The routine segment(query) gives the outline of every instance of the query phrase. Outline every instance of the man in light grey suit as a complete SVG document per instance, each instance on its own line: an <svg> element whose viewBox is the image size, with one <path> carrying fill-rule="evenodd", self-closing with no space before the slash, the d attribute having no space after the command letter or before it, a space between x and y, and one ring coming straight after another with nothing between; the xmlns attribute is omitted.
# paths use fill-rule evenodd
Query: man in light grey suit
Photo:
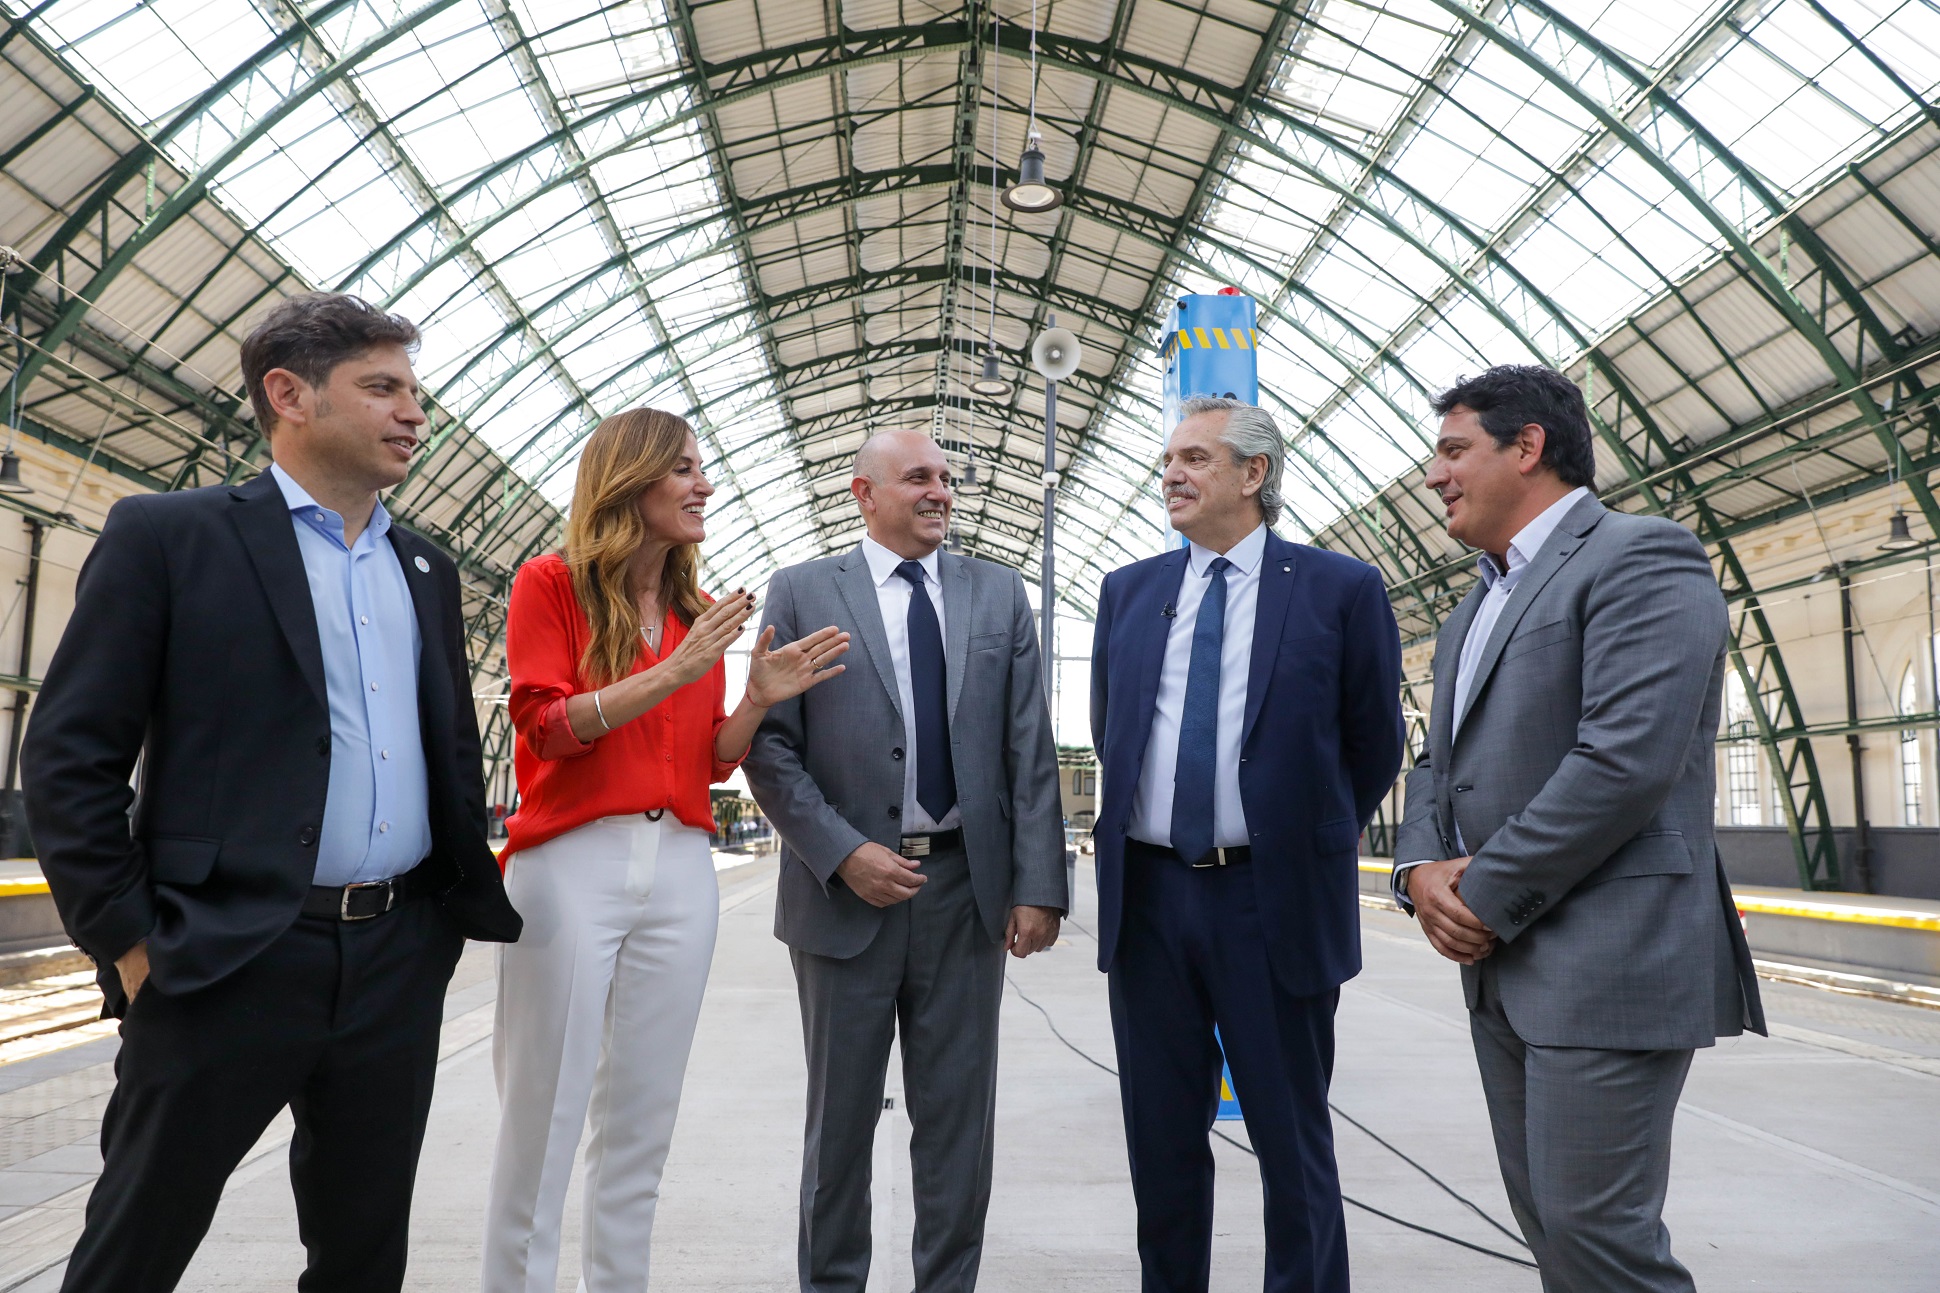
<svg viewBox="0 0 1940 1293"><path fill-rule="evenodd" d="M1714 842L1714 756L1727 633L1726 608L1701 543L1671 520L1607 511L1590 492L1595 467L1586 406L1572 382L1546 367L1504 366L1463 382L1435 401L1443 425L1425 482L1443 501L1451 536L1481 551L1482 579L1445 622L1436 648L1429 742L1407 780L1393 888L1439 952L1460 963L1472 1033L1508 1197L1550 1293L1693 1289L1660 1218L1668 1182L1673 1114L1695 1049L1764 1023L1751 960Z"/></svg>
<svg viewBox="0 0 1940 1293"><path fill-rule="evenodd" d="M891 1039L900 1028L915 1196L914 1260L916 1293L966 1293L975 1287L991 1184L998 1025L1005 951L1022 958L1054 943L1068 900L1055 754L1032 613L1016 570L941 552L953 501L947 460L927 435L889 431L870 440L858 455L851 487L868 529L857 549L779 571L769 583L766 620L791 642L799 625L840 625L863 647L844 674L770 710L744 764L747 782L783 841L775 933L791 947L804 1025L808 1088L798 1251L803 1293L862 1293L870 1268L870 1165Z"/></svg>

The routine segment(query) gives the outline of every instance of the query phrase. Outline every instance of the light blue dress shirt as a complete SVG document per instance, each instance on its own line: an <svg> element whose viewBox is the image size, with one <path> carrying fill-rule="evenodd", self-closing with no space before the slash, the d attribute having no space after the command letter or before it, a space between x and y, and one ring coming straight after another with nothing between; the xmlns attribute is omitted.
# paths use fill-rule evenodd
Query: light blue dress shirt
<svg viewBox="0 0 1940 1293"><path fill-rule="evenodd" d="M344 545L344 518L316 502L280 465L270 469L288 505L309 584L322 651L330 724L329 778L313 883L328 886L385 879L411 870L430 852L427 775L418 712L419 629L406 573L386 536L392 522L380 501L353 547Z"/></svg>
<svg viewBox="0 0 1940 1293"><path fill-rule="evenodd" d="M1193 639L1199 608L1210 582L1210 562L1222 554L1231 564L1225 578L1227 597L1222 644L1216 725L1213 845L1233 848L1250 842L1238 777L1259 588L1267 528L1263 523L1223 554L1189 543L1187 563L1168 628L1154 712L1139 783L1135 790L1128 832L1135 840L1170 848L1175 776Z"/></svg>
<svg viewBox="0 0 1940 1293"><path fill-rule="evenodd" d="M1486 590L1466 633L1458 662L1451 716L1451 746L1460 726L1485 648L1524 571L1539 554L1568 512L1591 491L1579 486L1557 500L1520 530L1510 543L1502 566L1486 551L1478 555L1478 572ZM1407 872L1431 859L1416 859L1396 866L1391 875L1391 890L1405 910L1413 910L1406 889ZM1455 847L1468 854L1457 824Z"/></svg>

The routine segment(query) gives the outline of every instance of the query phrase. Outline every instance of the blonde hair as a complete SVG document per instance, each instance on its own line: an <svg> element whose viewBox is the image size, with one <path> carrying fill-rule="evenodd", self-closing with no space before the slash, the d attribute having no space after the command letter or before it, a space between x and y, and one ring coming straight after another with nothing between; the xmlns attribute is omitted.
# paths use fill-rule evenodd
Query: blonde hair
<svg viewBox="0 0 1940 1293"><path fill-rule="evenodd" d="M643 490L672 473L693 430L682 417L657 409L631 409L604 419L586 442L581 454L563 550L575 595L592 629L579 666L588 683L603 686L629 674L642 648L638 608L627 587L627 564L648 537L637 503ZM698 585L699 555L697 545L677 545L667 555L661 583L662 594L683 623L690 626L708 604Z"/></svg>

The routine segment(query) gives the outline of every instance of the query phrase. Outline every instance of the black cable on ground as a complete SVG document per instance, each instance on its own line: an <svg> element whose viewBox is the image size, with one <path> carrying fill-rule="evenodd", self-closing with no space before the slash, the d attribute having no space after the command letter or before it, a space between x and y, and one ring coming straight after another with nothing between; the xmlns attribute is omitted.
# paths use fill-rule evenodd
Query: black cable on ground
<svg viewBox="0 0 1940 1293"><path fill-rule="evenodd" d="M1522 1236L1510 1230L1474 1202L1456 1190L1415 1160L1330 1101L1329 1108L1336 1115L1358 1129L1405 1162L1453 1198L1472 1211L1487 1224L1526 1251L1529 1247Z"/></svg>
<svg viewBox="0 0 1940 1293"><path fill-rule="evenodd" d="M1428 1169L1363 1123L1330 1101L1329 1108L1333 1113L1365 1134L1406 1163L1519 1247L1526 1250L1530 1247L1521 1235L1509 1229L1474 1202L1454 1189ZM1065 923L1096 942L1096 935L1074 920L1067 918Z"/></svg>
<svg viewBox="0 0 1940 1293"><path fill-rule="evenodd" d="M1442 1231L1406 1220L1343 1194L1343 1202L1408 1229L1436 1238L1468 1250L1528 1269L1537 1269L1536 1263L1514 1255L1473 1243ZM1519 1244L1526 1246L1520 1238L1508 1232L1482 1209L1356 1120L1341 1112L1330 1103L1331 1109L1401 1158L1441 1188ZM1006 979L1013 991L1044 1018L1052 1034L1068 1049L1094 1067L1117 1079L1117 1071L1089 1054L1064 1035L1047 1009L1027 994L1007 970ZM1214 1127L1211 1134L1257 1159L1257 1151Z"/></svg>

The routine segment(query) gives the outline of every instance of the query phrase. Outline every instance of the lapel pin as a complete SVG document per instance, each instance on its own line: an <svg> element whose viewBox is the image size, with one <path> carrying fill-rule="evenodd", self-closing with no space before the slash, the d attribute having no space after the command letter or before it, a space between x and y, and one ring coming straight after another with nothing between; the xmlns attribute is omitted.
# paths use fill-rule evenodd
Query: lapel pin
<svg viewBox="0 0 1940 1293"><path fill-rule="evenodd" d="M1282 569L1284 573L1291 573L1291 565L1283 565Z"/></svg>
<svg viewBox="0 0 1940 1293"><path fill-rule="evenodd" d="M429 573L430 567L426 557L419 555L414 558L414 563L417 569L423 573Z"/></svg>

